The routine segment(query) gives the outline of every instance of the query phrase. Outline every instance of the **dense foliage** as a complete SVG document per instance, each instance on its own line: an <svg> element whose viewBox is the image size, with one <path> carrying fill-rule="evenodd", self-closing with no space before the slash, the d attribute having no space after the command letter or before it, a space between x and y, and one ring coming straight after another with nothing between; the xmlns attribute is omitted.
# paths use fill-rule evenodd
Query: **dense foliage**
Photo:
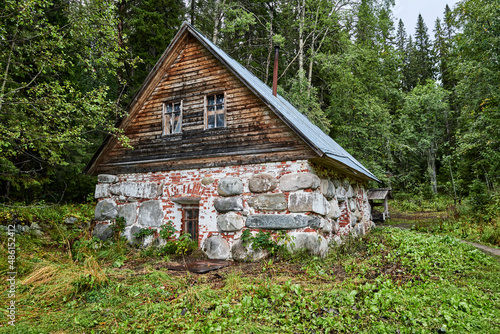
<svg viewBox="0 0 500 334"><path fill-rule="evenodd" d="M374 231L361 239L347 240L341 245L332 247L329 256L324 259L308 256L286 256L251 264L244 263L203 275L165 270L165 261L139 251L132 252L120 241L103 243L96 239L80 238L69 248L64 246L76 236L75 228L51 225L54 238L35 239L27 235L18 235L19 243L18 261L23 271L18 277L20 283L16 298L18 319L15 326L0 326L0 333L78 333L87 332L124 333L218 333L222 332L255 333L344 333L498 333L500 329L499 271L500 265L496 259L450 236L434 236L388 228ZM7 254L5 233L1 232L1 255ZM8 270L6 265L1 263L0 274ZM6 291L7 280L3 280L0 285Z"/></svg>
<svg viewBox="0 0 500 334"><path fill-rule="evenodd" d="M82 200L91 192L93 180L78 174L107 134L119 135L113 125L132 96L171 40L183 20L187 20L268 84L271 80L274 45L281 45L279 91L380 178L386 186L431 197L438 192L460 198L476 193L480 186L486 192L498 191L500 170L500 101L498 61L500 46L500 6L497 1L462 0L453 8L443 8L442 20L427 24L420 15L414 30L393 19L393 0L345 0L245 1L224 0L193 1L164 0L160 1L106 0L77 1L61 0L5 1L0 6L0 179L3 201L41 201Z"/></svg>

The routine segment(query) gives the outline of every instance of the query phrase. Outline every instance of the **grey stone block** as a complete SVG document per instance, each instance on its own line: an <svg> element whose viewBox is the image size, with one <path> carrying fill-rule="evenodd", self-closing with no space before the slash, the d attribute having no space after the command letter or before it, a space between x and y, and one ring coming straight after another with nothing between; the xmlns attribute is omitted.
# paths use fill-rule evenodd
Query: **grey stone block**
<svg viewBox="0 0 500 334"><path fill-rule="evenodd" d="M118 182L118 177L114 175L104 174L99 174L98 177L98 182L101 183L114 183Z"/></svg>
<svg viewBox="0 0 500 334"><path fill-rule="evenodd" d="M201 183L206 186L207 186L213 183L216 180L213 177L209 176L202 178Z"/></svg>
<svg viewBox="0 0 500 334"><path fill-rule="evenodd" d="M333 219L338 219L341 215L341 211L339 207L338 203L336 199L332 199L329 203L330 207L329 212L327 215L328 218Z"/></svg>
<svg viewBox="0 0 500 334"><path fill-rule="evenodd" d="M260 195L252 198L248 200L248 205L258 210L265 211L282 211L286 210L288 206L285 195L281 193L273 194Z"/></svg>
<svg viewBox="0 0 500 334"><path fill-rule="evenodd" d="M324 222L322 222L321 229L320 227L321 232L326 233L331 233L332 231L332 222L329 220L324 220Z"/></svg>
<svg viewBox="0 0 500 334"><path fill-rule="evenodd" d="M349 184L346 191L346 196L349 198L351 198L355 196L356 194L352 186Z"/></svg>
<svg viewBox="0 0 500 334"><path fill-rule="evenodd" d="M293 193L289 195L289 212L313 212L317 213L321 215L326 215L329 210L329 205L327 201L322 194L318 193Z"/></svg>
<svg viewBox="0 0 500 334"><path fill-rule="evenodd" d="M282 214L273 215L269 214L270 215L262 214L248 216L246 222L246 227L250 228L265 229L273 230L290 229L296 229L303 228L308 226L312 223L315 224L315 220L319 218L315 216L298 215Z"/></svg>
<svg viewBox="0 0 500 334"><path fill-rule="evenodd" d="M330 200L336 195L334 183L329 180L325 179L322 179L320 185L321 193L329 200Z"/></svg>
<svg viewBox="0 0 500 334"><path fill-rule="evenodd" d="M103 241L105 241L110 238L113 234L112 224L101 223L96 225L93 230L92 235L98 238Z"/></svg>
<svg viewBox="0 0 500 334"><path fill-rule="evenodd" d="M226 240L219 236L211 236L205 240L204 244L202 249L205 253L210 259L227 260L230 256L230 249L229 245Z"/></svg>
<svg viewBox="0 0 500 334"><path fill-rule="evenodd" d="M219 213L223 213L231 211L242 211L244 210L243 203L242 199L239 197L232 197L228 198L224 198L218 199L214 202L214 205L216 209Z"/></svg>
<svg viewBox="0 0 500 334"><path fill-rule="evenodd" d="M346 191L344 187L342 186L338 186L336 189L336 196L338 201L341 202L346 200Z"/></svg>
<svg viewBox="0 0 500 334"><path fill-rule="evenodd" d="M285 175L280 178L280 189L285 192L296 191L300 189L316 189L320 186L320 181L319 177L311 173L296 173L294 174L289 174Z"/></svg>
<svg viewBox="0 0 500 334"><path fill-rule="evenodd" d="M117 206L115 202L113 200L109 199L105 199L97 203L95 211L95 219L99 221L111 220L116 218L117 212Z"/></svg>
<svg viewBox="0 0 500 334"><path fill-rule="evenodd" d="M228 212L230 213L223 214L218 216L217 221L220 230L224 232L230 232L237 231L241 230L244 226L243 217L233 212Z"/></svg>
<svg viewBox="0 0 500 334"><path fill-rule="evenodd" d="M146 182L121 182L123 183L114 184L109 187L109 190L113 195L130 197L150 199L156 198L158 195L158 186L156 183Z"/></svg>
<svg viewBox="0 0 500 334"><path fill-rule="evenodd" d="M256 174L251 177L249 181L249 190L254 193L262 193L272 191L277 188L278 183L277 179L273 176L269 174L263 173L259 174Z"/></svg>
<svg viewBox="0 0 500 334"><path fill-rule="evenodd" d="M243 185L242 181L238 178L223 178L219 180L218 185L218 191L219 195L224 196L228 196L241 195L243 191Z"/></svg>
<svg viewBox="0 0 500 334"><path fill-rule="evenodd" d="M144 227L158 227L162 225L164 215L161 206L161 202L156 200L142 202L139 208L138 224Z"/></svg>
<svg viewBox="0 0 500 334"><path fill-rule="evenodd" d="M110 184L97 184L95 190L94 198L97 199L109 197L111 195L109 190Z"/></svg>
<svg viewBox="0 0 500 334"><path fill-rule="evenodd" d="M267 256L268 252L266 250L260 249L254 250L251 242L244 246L242 240L238 240L232 245L231 252L233 260L243 262L254 262L259 260Z"/></svg>
<svg viewBox="0 0 500 334"><path fill-rule="evenodd" d="M328 243L326 239L320 235L316 233L300 232L292 232L288 234L291 236L292 240L288 245L288 249L292 252L296 252L305 249L309 253L313 255L325 256L328 251Z"/></svg>
<svg viewBox="0 0 500 334"><path fill-rule="evenodd" d="M129 203L131 204L126 204L119 207L118 210L117 216L125 218L125 224L126 226L130 226L134 224L137 218L137 204L135 203Z"/></svg>
<svg viewBox="0 0 500 334"><path fill-rule="evenodd" d="M128 227L125 228L124 236L128 239L130 244L134 246L141 246L144 240L142 239L144 238L137 238L136 239L135 234L141 231L141 229L139 226L135 225L134 226Z"/></svg>
<svg viewBox="0 0 500 334"><path fill-rule="evenodd" d="M356 202L358 202L353 198L352 198L348 200L349 204L349 208L351 211L355 211L357 208Z"/></svg>
<svg viewBox="0 0 500 334"><path fill-rule="evenodd" d="M350 223L353 228L357 223L357 220L356 216L352 213L350 215Z"/></svg>
<svg viewBox="0 0 500 334"><path fill-rule="evenodd" d="M340 226L338 221L334 220L332 222L332 229L331 233L333 234L337 234L339 232Z"/></svg>
<svg viewBox="0 0 500 334"><path fill-rule="evenodd" d="M321 229L325 228L325 225L328 221L324 219L317 216L311 215L306 217L310 218L309 219L309 225L310 227L318 230Z"/></svg>

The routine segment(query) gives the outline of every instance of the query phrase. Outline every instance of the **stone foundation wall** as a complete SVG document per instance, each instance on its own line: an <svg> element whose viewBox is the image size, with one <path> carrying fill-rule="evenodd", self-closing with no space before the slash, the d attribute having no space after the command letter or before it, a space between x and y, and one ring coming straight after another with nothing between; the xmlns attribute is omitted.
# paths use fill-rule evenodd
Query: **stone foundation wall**
<svg viewBox="0 0 500 334"><path fill-rule="evenodd" d="M365 234L372 226L370 211L366 191L360 183L345 180L319 178L310 163L304 160L284 162L165 172L111 175L99 175L95 195L98 200L95 217L100 222L95 229L97 236L109 234L109 225L119 216L124 217L126 223L125 236L132 242L136 242L134 234L144 228L157 229L164 224L171 224L180 232L182 217L182 207L186 205L199 207L199 245L210 258L226 259L256 258L264 256L264 252L256 253L238 241L244 229L248 229L253 233L262 230L278 231L285 230L294 240L293 248L306 248L313 254L324 255L327 251L329 242L339 242L342 235L353 234L357 236ZM148 237L144 243L150 243L153 237Z"/></svg>

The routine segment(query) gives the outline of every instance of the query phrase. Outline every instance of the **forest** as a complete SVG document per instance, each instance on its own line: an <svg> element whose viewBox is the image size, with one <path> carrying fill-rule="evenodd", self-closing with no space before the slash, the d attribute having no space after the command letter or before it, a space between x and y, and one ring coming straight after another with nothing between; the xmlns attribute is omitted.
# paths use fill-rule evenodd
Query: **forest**
<svg viewBox="0 0 500 334"><path fill-rule="evenodd" d="M3 292L0 313L0 333L496 333L500 332L500 1L496 0L464 0L442 9L442 19L426 23L418 12L416 27L408 27L394 17L395 0L0 0L0 288ZM322 257L304 252L290 253L286 246L289 239L272 238L270 233L242 234L242 242L252 242L269 255L257 262L228 261L223 268L202 275L190 272L187 265L207 258L186 232L173 239L175 228L166 224L159 230L144 228L133 235L140 241L164 239L165 244L131 244L124 236L125 218L114 218L105 241L96 236L96 201L94 194L97 177L81 173L107 136L116 136L124 146L131 143L116 125L126 114L131 99L185 20L270 86L272 80L274 48L280 46L278 91L380 179L380 184L373 182L367 188L391 187L395 198L390 200L391 217L362 236L347 235L328 245L328 254Z"/></svg>
<svg viewBox="0 0 500 334"><path fill-rule="evenodd" d="M279 92L382 180L381 186L391 187L396 191L431 199L439 193L459 200L472 197L478 206L486 204L498 190L500 158L500 77L499 64L500 42L500 6L497 1L462 0L454 8L444 7L441 21L425 22L419 14L416 27L406 27L393 16L394 0L336 0L250 1L217 0L184 2L177 0L91 0L87 1L49 0L18 1L4 0L0 9L0 192L2 203L55 203L82 202L92 197L95 178L80 173L107 134L118 136L126 146L127 140L114 125L124 114L129 101L165 49L184 20L189 22L270 86L274 45L280 45Z"/></svg>

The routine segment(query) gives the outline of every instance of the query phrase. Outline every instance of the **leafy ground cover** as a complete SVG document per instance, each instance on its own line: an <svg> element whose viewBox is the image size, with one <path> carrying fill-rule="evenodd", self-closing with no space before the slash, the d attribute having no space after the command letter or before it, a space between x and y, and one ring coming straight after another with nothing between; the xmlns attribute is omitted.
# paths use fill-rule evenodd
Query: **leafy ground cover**
<svg viewBox="0 0 500 334"><path fill-rule="evenodd" d="M391 219L387 221L388 225L414 229L420 232L425 232L434 234L451 235L461 239L485 244L495 247L500 247L500 194L494 193L486 195L488 198L480 201L474 197L470 197L459 203L454 203L451 198L444 196L439 196L430 200L424 200L418 197L407 195L400 196L390 202Z"/></svg>
<svg viewBox="0 0 500 334"><path fill-rule="evenodd" d="M2 308L0 333L355 333L500 333L500 262L451 236L428 235L383 227L358 240L346 240L342 245L334 247L325 259L301 255L293 256L282 254L258 263L241 263L204 275L166 270L169 260L156 256L151 252L129 249L120 239L104 244L95 243L87 247L72 247L71 253L65 244L53 245L48 238L36 241L28 235L18 237L20 265L28 267L18 279L17 297L17 322L15 327L6 326L6 309ZM2 279L1 288L5 291L7 282ZM172 259L182 262L190 257ZM2 234L2 250L6 241ZM29 251L23 247L31 243ZM193 253L192 258L201 256Z"/></svg>

